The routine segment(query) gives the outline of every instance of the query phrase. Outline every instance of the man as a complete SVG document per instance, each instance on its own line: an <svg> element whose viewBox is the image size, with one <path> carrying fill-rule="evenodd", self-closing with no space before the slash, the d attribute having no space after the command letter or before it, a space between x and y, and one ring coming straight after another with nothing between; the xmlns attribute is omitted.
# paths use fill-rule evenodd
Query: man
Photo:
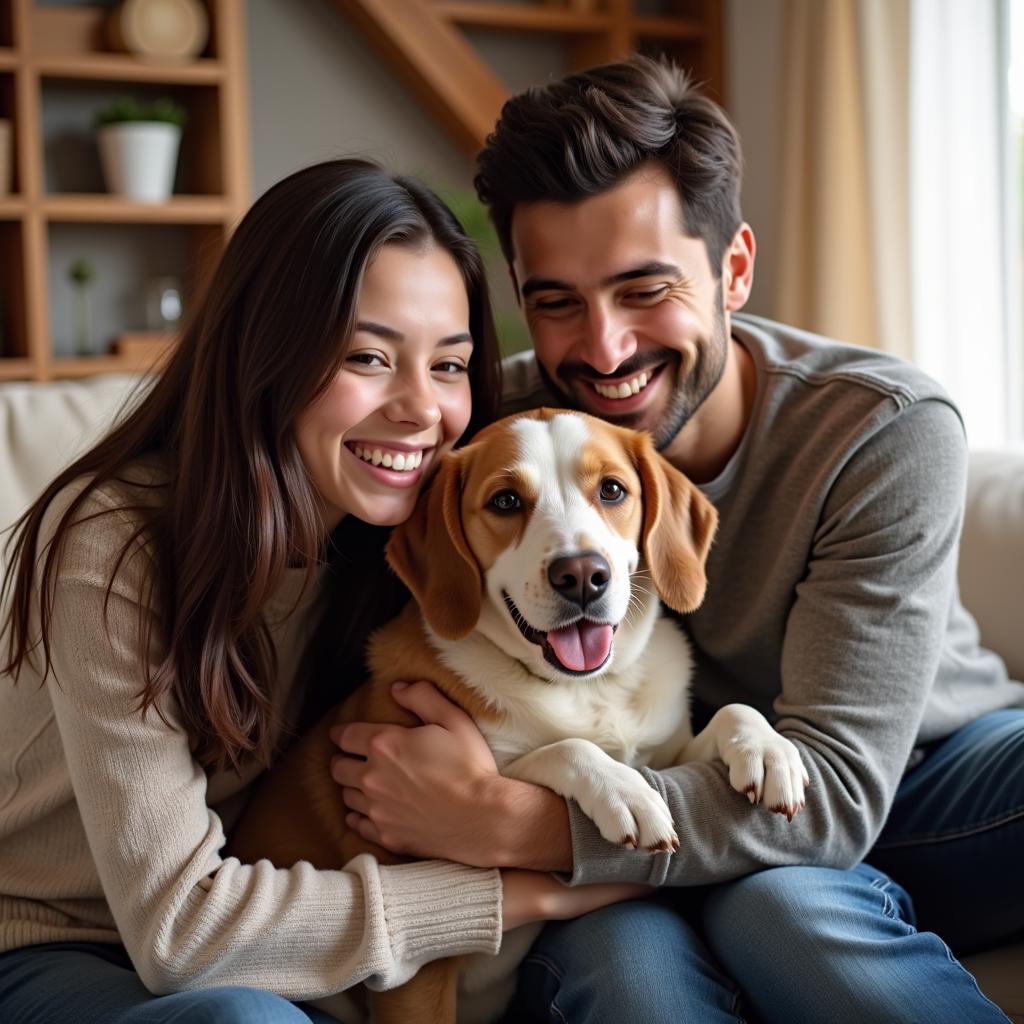
<svg viewBox="0 0 1024 1024"><path fill-rule="evenodd" d="M806 808L792 823L735 799L721 765L699 764L644 774L669 804L681 842L678 853L653 856L608 845L579 810L560 801L522 787L478 803L476 823L499 854L473 853L482 862L572 871L572 883L631 880L666 887L658 900L622 905L546 929L527 965L513 1019L734 1021L748 1011L763 1021L1006 1021L951 956L998 942L1024 927L1024 875L1017 864L1024 832L1024 685L1009 680L999 659L978 647L975 625L957 600L955 573L966 466L965 432L956 409L939 387L907 363L738 313L750 295L756 243L739 210L740 147L726 116L670 65L638 58L535 88L510 100L478 161L477 189L490 208L536 350L508 366L508 410L559 403L651 432L663 454L702 487L721 515L704 605L685 620L699 661L694 686L698 715L735 700L759 707L800 750L811 781ZM452 850L408 831L400 845L421 854L452 857ZM442 717L423 700L425 719Z"/></svg>
<svg viewBox="0 0 1024 1024"><path fill-rule="evenodd" d="M812 782L806 810L794 821L754 812L729 799L724 772L705 765L647 774L668 801L684 846L655 867L602 841L585 817L573 810L574 881L633 880L688 887L748 876L714 891L702 909L708 942L764 1020L918 1020L926 1004L944 1006L943 1019L1002 1020L932 935L914 932L914 916L961 952L981 948L1024 928L1024 888L1011 851L1022 848L1024 721L1021 684L1008 681L999 659L977 647L977 630L957 599L955 569L967 461L962 423L947 395L914 368L873 352L833 343L761 319L733 316L748 299L754 266L754 237L739 212L740 150L734 130L720 110L666 64L638 59L588 72L511 99L478 161L477 188L492 213L537 353L510 366L509 410L555 401L652 433L664 456L702 486L722 517L709 562L707 599L685 622L698 652L697 699L710 710L734 700L755 704L800 748ZM816 866L753 873L787 863Z"/></svg>

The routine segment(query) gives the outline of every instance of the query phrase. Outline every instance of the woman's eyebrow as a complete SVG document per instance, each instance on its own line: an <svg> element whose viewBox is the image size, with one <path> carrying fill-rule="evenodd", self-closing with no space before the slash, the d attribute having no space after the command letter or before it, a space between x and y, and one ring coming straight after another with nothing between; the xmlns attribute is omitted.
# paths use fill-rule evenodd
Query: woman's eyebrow
<svg viewBox="0 0 1024 1024"><path fill-rule="evenodd" d="M466 343L473 344L473 337L467 332L460 333L443 338L438 342L439 346L451 346Z"/></svg>
<svg viewBox="0 0 1024 1024"><path fill-rule="evenodd" d="M359 320L355 325L356 330L370 333L389 341L400 342L405 341L405 334L391 327L371 321ZM473 337L467 332L460 333L443 338L438 342L438 346L450 346L465 343L473 344Z"/></svg>
<svg viewBox="0 0 1024 1024"><path fill-rule="evenodd" d="M371 321L367 321L359 320L355 325L355 329L359 331L364 331L373 334L386 340L403 342L405 335L393 328Z"/></svg>

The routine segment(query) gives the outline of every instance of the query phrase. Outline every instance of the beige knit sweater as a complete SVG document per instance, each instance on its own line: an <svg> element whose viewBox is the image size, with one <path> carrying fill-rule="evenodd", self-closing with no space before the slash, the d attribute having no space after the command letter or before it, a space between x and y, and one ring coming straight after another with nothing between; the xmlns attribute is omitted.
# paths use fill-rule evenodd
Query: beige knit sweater
<svg viewBox="0 0 1024 1024"><path fill-rule="evenodd" d="M144 717L134 708L141 681L137 619L139 595L151 563L143 547L121 567L108 605L109 631L103 620L104 591L116 556L134 529L132 519L118 508L154 492L120 484L106 486L89 498L79 518L109 510L72 530L58 575L52 632L53 679L24 671L17 686L0 676L0 951L37 943L66 940L122 941L147 988L158 993L223 984L256 986L296 1000L323 997L365 979L374 987L390 987L408 979L422 963L447 955L498 950L501 932L501 887L498 873L437 861L386 867L365 855L339 871L318 871L305 862L283 871L264 861L251 866L220 854L258 768L209 775L194 761L175 701L162 705L169 725L153 712ZM304 595L291 615L302 586L302 570L294 570L266 612L281 664L276 697L286 722L293 721L303 694L295 670L318 607L318 593ZM43 530L47 537L76 488L70 487L53 503ZM132 479L151 480L159 467L140 463Z"/></svg>

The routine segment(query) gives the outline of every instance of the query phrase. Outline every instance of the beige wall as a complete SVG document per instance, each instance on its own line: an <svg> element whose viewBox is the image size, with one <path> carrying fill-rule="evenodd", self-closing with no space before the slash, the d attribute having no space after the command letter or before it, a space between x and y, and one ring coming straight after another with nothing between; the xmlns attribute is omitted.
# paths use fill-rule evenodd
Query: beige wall
<svg viewBox="0 0 1024 1024"><path fill-rule="evenodd" d="M375 158L395 170L418 175L437 187L469 187L469 173L461 152L402 87L335 5L326 0L247 0L253 188L254 198L286 174L310 163L340 156L359 155Z"/></svg>
<svg viewBox="0 0 1024 1024"><path fill-rule="evenodd" d="M778 154L776 140L780 132L781 112L778 105L781 92L782 0L728 0L726 15L726 67L729 111L740 133L744 151L745 168L742 198L744 216L753 228L758 246L754 286L747 311L770 317L774 315L773 298L775 291L774 255L780 230L778 222Z"/></svg>

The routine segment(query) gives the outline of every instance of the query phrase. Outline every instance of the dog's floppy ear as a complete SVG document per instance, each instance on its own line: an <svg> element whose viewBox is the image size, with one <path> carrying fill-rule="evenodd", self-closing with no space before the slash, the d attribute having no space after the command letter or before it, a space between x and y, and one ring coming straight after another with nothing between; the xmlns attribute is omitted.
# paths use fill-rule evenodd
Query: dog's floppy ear
<svg viewBox="0 0 1024 1024"><path fill-rule="evenodd" d="M464 451L447 455L426 492L421 494L411 517L394 529L386 547L386 555L391 566L415 597L428 624L440 637L452 640L460 639L470 633L477 623L481 609L482 575L466 539L462 524L461 503Z"/></svg>
<svg viewBox="0 0 1024 1024"><path fill-rule="evenodd" d="M703 599L706 587L705 562L717 524L717 512L711 503L692 482L655 451L648 434L637 435L635 460L642 481L644 512L642 550L658 594L667 605L678 612L688 612L697 608Z"/></svg>

